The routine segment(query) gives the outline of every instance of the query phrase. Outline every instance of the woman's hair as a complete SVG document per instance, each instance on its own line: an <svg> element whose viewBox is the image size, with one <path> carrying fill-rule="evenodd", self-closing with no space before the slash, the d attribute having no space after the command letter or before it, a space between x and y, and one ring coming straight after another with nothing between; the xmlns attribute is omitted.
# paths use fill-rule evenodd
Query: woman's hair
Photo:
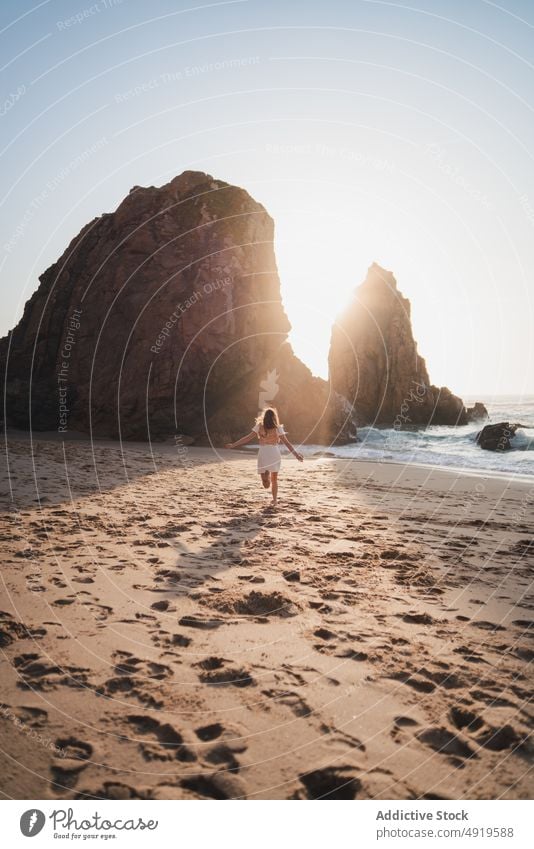
<svg viewBox="0 0 534 849"><path fill-rule="evenodd" d="M263 410L261 414L257 417L256 423L262 425L265 430L270 430L278 427L279 423L278 416L276 408L268 407Z"/></svg>

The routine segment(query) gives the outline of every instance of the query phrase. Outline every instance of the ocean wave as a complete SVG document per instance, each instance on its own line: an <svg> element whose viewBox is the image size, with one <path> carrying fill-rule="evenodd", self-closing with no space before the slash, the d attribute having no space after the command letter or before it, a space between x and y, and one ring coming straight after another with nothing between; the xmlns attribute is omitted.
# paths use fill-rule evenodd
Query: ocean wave
<svg viewBox="0 0 534 849"><path fill-rule="evenodd" d="M505 452L494 452L481 449L476 443L476 438L483 425L470 425L457 427L433 426L425 429L401 431L391 428L362 427L358 430L358 443L340 447L305 446L303 450L310 455L325 451L331 456L348 459L386 461L407 464L412 463L475 470L479 472L485 470L516 475L534 475L534 426L519 429L512 441L512 449ZM503 416L502 420L512 420L511 416Z"/></svg>

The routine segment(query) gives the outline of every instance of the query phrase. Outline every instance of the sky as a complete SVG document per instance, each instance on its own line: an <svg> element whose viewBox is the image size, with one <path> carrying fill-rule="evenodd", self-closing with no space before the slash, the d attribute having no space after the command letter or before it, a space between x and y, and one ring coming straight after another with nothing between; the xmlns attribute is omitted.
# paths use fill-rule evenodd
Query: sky
<svg viewBox="0 0 534 849"><path fill-rule="evenodd" d="M0 5L1 93L0 102L0 284L2 288L1 335L16 324L43 271L60 256L81 227L97 215L114 210L133 185L162 185L186 169L200 170L243 187L268 210L275 222L275 246L284 304L292 325L291 340L297 354L316 374L326 377L331 326L374 261L394 272L401 292L411 300L414 334L433 381L465 396L534 393L534 6L530 1L390 0L230 0L223 2L152 0L43 0L4 0Z"/></svg>

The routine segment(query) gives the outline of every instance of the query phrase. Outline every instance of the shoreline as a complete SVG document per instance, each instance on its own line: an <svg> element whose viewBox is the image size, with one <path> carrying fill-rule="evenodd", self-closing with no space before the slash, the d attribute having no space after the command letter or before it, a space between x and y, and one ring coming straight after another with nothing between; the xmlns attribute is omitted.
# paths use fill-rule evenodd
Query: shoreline
<svg viewBox="0 0 534 849"><path fill-rule="evenodd" d="M69 439L63 439L64 435L53 431L23 431L11 429L4 433L4 446L9 445L9 441L18 440L32 444L37 442L93 445L100 448L118 449L125 453L129 451L149 451L154 455L175 456L180 453L186 457L191 456L204 460L217 457L218 462L230 461L232 452L244 457L251 456L255 457L257 453L257 446L245 447L237 449L227 449L215 446L180 446L179 452L174 442L148 442L122 441L105 438L98 438L91 441L89 435L74 431ZM416 461L404 462L392 459L372 458L362 458L351 456L331 456L319 455L324 446L309 446L313 449L317 449L317 456L307 453L308 446L297 446L304 452L304 462L321 461L347 462L380 466L396 466L404 468L418 468L428 471L432 470L470 477L507 480L514 483L534 486L534 474L515 474L511 472L492 469L482 469L473 467L426 463ZM282 449L282 461L291 461L290 453ZM325 453L332 450L331 446L324 447ZM188 462L181 460L183 466Z"/></svg>

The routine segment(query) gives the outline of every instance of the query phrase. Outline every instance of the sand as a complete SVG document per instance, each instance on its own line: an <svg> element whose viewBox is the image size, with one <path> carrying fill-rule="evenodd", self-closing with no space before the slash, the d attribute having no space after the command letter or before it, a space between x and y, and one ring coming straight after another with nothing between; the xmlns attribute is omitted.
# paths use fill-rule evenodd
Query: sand
<svg viewBox="0 0 534 849"><path fill-rule="evenodd" d="M529 798L532 794L532 648L534 537L534 484L419 467L326 459L284 460L280 480L280 504L276 513L264 509L269 500L255 472L255 458L244 451L220 452L169 445L131 445L75 440L67 443L15 433L9 436L9 478L2 483L2 601L1 790L5 798L266 799L394 799Z"/></svg>

